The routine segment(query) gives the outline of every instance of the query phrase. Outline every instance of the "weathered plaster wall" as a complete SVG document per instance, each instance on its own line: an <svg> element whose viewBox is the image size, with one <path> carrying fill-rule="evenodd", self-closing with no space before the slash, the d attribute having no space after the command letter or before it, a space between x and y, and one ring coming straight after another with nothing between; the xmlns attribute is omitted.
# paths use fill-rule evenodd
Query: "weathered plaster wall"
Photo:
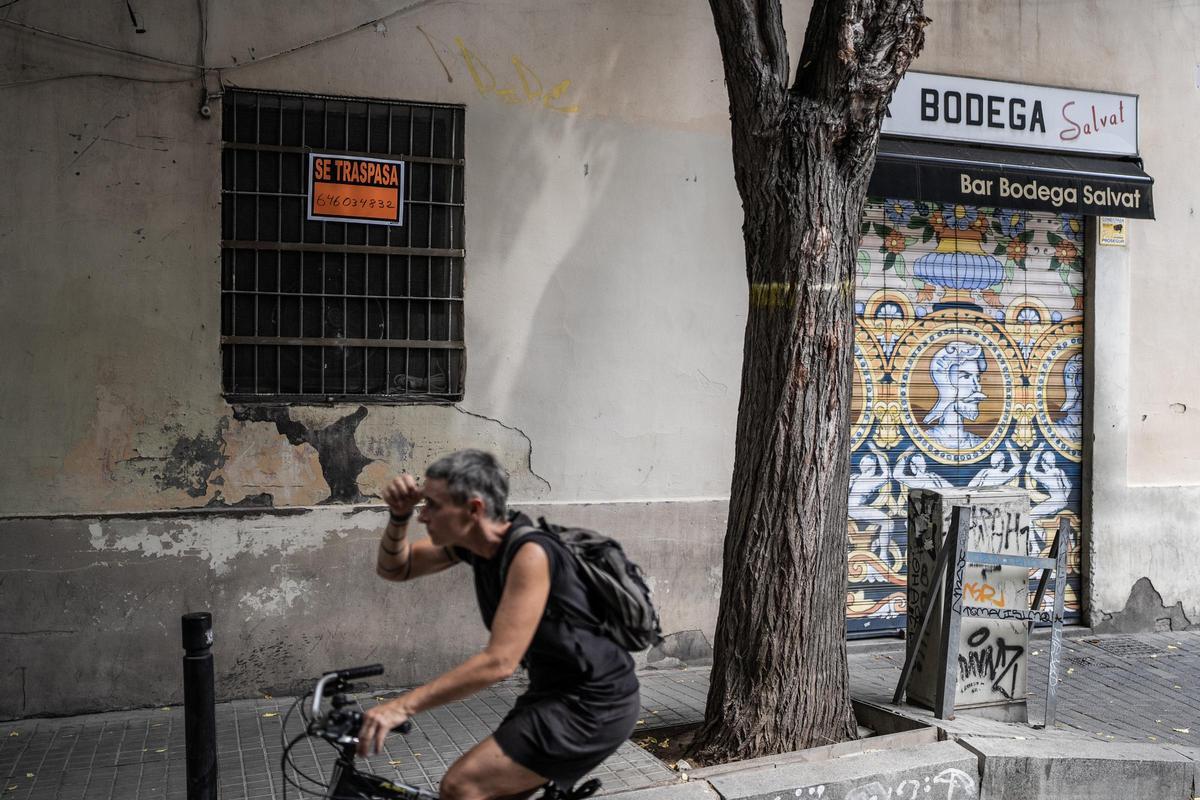
<svg viewBox="0 0 1200 800"><path fill-rule="evenodd" d="M461 566L425 580L404 584L387 583L373 574L381 512L378 508L327 506L318 508L256 511L217 510L167 515L6 519L0 523L6 554L0 581L0 718L181 702L180 615L205 608L214 614L217 691L222 698L291 693L326 669L381 661L391 685L410 685L457 664L485 642L468 570ZM659 602L665 631L699 631L712 640L712 601L720 585L720 535L724 527L725 503L709 501L523 506L531 515L598 527L621 536L633 558L645 567Z"/></svg>
<svg viewBox="0 0 1200 800"><path fill-rule="evenodd" d="M328 666L379 657L398 684L430 675L479 643L470 599L453 581L396 588L376 581L368 568L377 513L357 509L389 475L463 445L491 448L511 467L517 503L551 503L548 513L620 532L664 592L666 630L711 632L732 450L745 301L739 205L732 179L726 100L709 10L693 0L485 3L365 0L307 7L211 0L206 56L227 85L466 104L467 110L467 396L456 406L231 407L219 396L219 117L202 119L194 71L127 58L0 24L0 103L0 164L13 191L0 193L0 355L7 373L0 390L0 598L0 696L5 716L161 702L177 697L178 615L202 607L217 615L222 694L231 696L282 687ZM1200 498L1200 428L1191 422L1200 378L1176 359L1200 333L1200 288L1180 277L1194 216L1195 43L1200 12L1184 2L976 3L936 0L920 70L1140 93L1145 164L1157 180L1158 221L1133 223L1129 248L1102 250L1093 274L1093 467L1090 562L1093 615L1121 610L1136 580L1148 576L1166 604L1200 620L1200 592L1189 573ZM199 40L194 3L147 0L138 4L148 33L136 35L119 8L94 0L70 5L21 3L0 11L6 18L179 61L193 61ZM382 22L277 58L270 55L386 14ZM795 61L808 4L786 3ZM137 81L100 77L42 80L77 73L133 76ZM217 506L266 506L247 515Z"/></svg>
<svg viewBox="0 0 1200 800"><path fill-rule="evenodd" d="M1133 286L1140 263L1130 249L1097 248L1091 296L1097 324L1091 326L1093 355L1093 422L1092 489L1085 501L1090 502L1091 536L1090 540L1092 623L1101 627L1109 616L1141 605L1134 596L1135 583L1147 577L1164 608L1154 613L1137 614L1140 629L1200 623L1200 595L1191 566L1196 560L1196 534L1200 526L1200 486L1159 487L1139 486L1130 480L1130 451L1140 422L1132 399L1141 337L1134 323ZM1181 602L1182 619L1169 608ZM1176 324L1187 326L1195 321L1181 318Z"/></svg>
<svg viewBox="0 0 1200 800"><path fill-rule="evenodd" d="M187 610L212 609L218 624L221 694L235 697L285 687L328 666L379 658L397 684L418 680L452 664L482 641L469 592L452 580L395 588L375 579L370 566L379 513L357 510L398 469L420 470L437 455L465 446L490 448L510 467L514 502L553 501L546 513L621 533L659 588L667 631L712 631L731 456L745 295L739 204L732 187L726 104L708 10L700 4L619 2L584 5L529 0L506 4L351 2L318 8L212 1L205 55L227 85L467 105L467 393L455 406L230 406L220 396L219 298L220 102L212 120L199 116L199 83L193 71L138 61L0 24L0 80L3 102L22 113L0 115L0 166L27 194L0 193L0 238L8 290L0 294L0 356L14 379L3 381L0 478L0 608L0 684L11 691L3 715L65 712L178 700L178 616ZM194 3L139 2L147 34L139 35L105 3L13 6L0 13L19 22L175 60L193 61L199 39ZM269 55L385 14L381 23L275 59ZM42 81L74 72L127 75L154 82L95 77Z"/></svg>
<svg viewBox="0 0 1200 800"><path fill-rule="evenodd" d="M18 186L46 186L43 195L0 198L12 291L0 298L0 355L23 379L5 386L7 459L0 466L0 511L15 513L138 511L248 502L281 506L362 499L396 469L418 469L435 454L467 445L497 448L516 474L516 496L568 500L721 496L727 493L743 311L740 218L728 149L725 102L707 10L692 4L599 3L579 18L579 6L537 2L473 7L427 2L344 37L259 64L253 60L397 8L394 3L341 3L335 13L278 14L274 5L212 2L207 35L209 64L250 64L221 73L228 85L467 104L467 393L458 407L230 408L219 395L220 113L208 121L197 115L198 83L144 84L95 77L6 88L5 101L28 111L0 120L1 163ZM31 6L6 12L19 21L173 58L195 58L195 5L143 3L147 34L139 37L105 5L76 9ZM0 26L4 83L94 68L173 79L187 72L137 62ZM675 42L667 59L659 47L667 38Z"/></svg>

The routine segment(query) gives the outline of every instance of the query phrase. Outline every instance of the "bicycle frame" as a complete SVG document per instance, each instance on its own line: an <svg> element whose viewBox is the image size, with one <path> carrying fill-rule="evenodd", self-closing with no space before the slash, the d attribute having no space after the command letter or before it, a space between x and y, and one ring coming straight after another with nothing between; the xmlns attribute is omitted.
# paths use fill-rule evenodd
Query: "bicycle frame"
<svg viewBox="0 0 1200 800"><path fill-rule="evenodd" d="M361 712L346 707L354 704L342 694L351 689L351 680L382 674L382 665L372 665L327 673L320 678L314 688L308 724L303 736L322 738L334 744L338 751L327 790L323 797L327 800L439 800L438 794L356 769L356 760L359 741L357 736L362 716ZM562 791L552 783L546 785L540 800L583 800L600 789L600 781L592 778L571 791ZM326 715L321 712L322 698L334 692L333 706ZM288 746L284 751L282 767L287 782ZM395 730L405 734L412 726L407 722Z"/></svg>
<svg viewBox="0 0 1200 800"><path fill-rule="evenodd" d="M334 766L331 782L332 787L326 796L327 800L439 800L436 794L405 784L391 781L380 776L359 771L355 766L355 760L357 741L340 745L340 754Z"/></svg>

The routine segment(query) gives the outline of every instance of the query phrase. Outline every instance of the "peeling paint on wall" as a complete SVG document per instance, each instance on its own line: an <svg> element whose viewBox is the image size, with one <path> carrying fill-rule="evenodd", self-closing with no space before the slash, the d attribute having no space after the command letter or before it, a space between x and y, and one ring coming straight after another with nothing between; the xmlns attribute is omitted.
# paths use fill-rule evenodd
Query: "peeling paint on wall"
<svg viewBox="0 0 1200 800"><path fill-rule="evenodd" d="M275 586L263 587L253 592L244 595L238 599L238 605L246 611L246 621L249 622L256 618L278 616L290 610L298 599L311 594L311 582L285 577Z"/></svg>
<svg viewBox="0 0 1200 800"><path fill-rule="evenodd" d="M163 523L141 526L132 533L126 532L129 526L109 525L99 521L88 524L89 545L94 551L136 554L150 558L173 557L196 557L206 562L217 578L229 572L238 557L257 558L269 555L273 558L283 558L300 552L318 550L325 546L332 537L344 538L354 528L342 528L335 532L314 531L303 525L281 526L278 518L271 516L256 517L238 516L201 520L181 519L171 520L169 528ZM366 529L377 527L378 511L373 519L362 518Z"/></svg>
<svg viewBox="0 0 1200 800"><path fill-rule="evenodd" d="M159 487L181 489L194 498L204 497L209 491L209 478L226 463L224 435L229 425L229 418L220 418L216 432L211 436L200 434L191 437L182 436L177 439L159 473L154 476Z"/></svg>
<svg viewBox="0 0 1200 800"><path fill-rule="evenodd" d="M317 450L310 444L293 445L285 438L281 438L274 425L234 420L225 435L226 461L221 470L210 479L210 486L219 486L207 504L213 506L243 507L249 505L292 506L309 506L317 504L329 496L329 488L324 479Z"/></svg>
<svg viewBox="0 0 1200 800"><path fill-rule="evenodd" d="M677 668L683 665L702 665L711 663L713 655L712 645L702 630L684 630L666 635L660 643L649 649L646 655L646 667L653 669L666 669Z"/></svg>
<svg viewBox="0 0 1200 800"><path fill-rule="evenodd" d="M317 452L322 473L331 493L322 503L361 502L369 498L359 491L358 474L372 461L361 452L355 439L355 433L359 425L368 415L367 407L361 406L352 413L323 428L312 430L302 423L292 419L288 408L280 406L235 407L234 418L244 422L273 422L279 432L293 445L311 445Z"/></svg>
<svg viewBox="0 0 1200 800"><path fill-rule="evenodd" d="M1133 586L1128 600L1123 610L1111 613L1100 611L1102 618L1094 623L1094 632L1099 633L1121 633L1178 631L1187 629L1193 625L1183 612L1183 606L1181 601L1170 607L1166 606L1161 595L1154 587L1149 578L1141 577Z"/></svg>

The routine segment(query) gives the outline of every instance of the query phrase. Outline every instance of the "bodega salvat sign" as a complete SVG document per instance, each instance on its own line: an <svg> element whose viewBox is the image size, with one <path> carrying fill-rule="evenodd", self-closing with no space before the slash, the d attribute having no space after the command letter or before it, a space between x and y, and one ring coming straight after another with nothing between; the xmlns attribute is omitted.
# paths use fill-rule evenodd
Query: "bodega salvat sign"
<svg viewBox="0 0 1200 800"><path fill-rule="evenodd" d="M1080 174L1052 175L983 168L954 168L923 166L920 179L923 193L965 204L1092 215L1122 216L1136 218L1153 218L1153 211L1150 181L1142 185L1129 181L1103 180Z"/></svg>
<svg viewBox="0 0 1200 800"><path fill-rule="evenodd" d="M909 71L898 85L881 131L889 135L1112 156L1136 156L1138 152L1138 96L1004 82Z"/></svg>

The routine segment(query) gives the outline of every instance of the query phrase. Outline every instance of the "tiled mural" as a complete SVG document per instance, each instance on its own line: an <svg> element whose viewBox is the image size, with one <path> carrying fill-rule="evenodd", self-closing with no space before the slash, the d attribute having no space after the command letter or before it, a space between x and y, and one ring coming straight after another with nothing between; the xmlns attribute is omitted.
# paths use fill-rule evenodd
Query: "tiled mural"
<svg viewBox="0 0 1200 800"><path fill-rule="evenodd" d="M1083 324L1082 217L902 200L869 202L865 213L858 262L854 405L852 410L849 550L848 629L851 633L894 630L905 625L905 507L909 488L1008 487L1029 491L1031 499L1031 548L1047 553L1060 517L1068 517L1075 532L1068 555L1069 575L1065 601L1070 616L1078 616Z"/></svg>

